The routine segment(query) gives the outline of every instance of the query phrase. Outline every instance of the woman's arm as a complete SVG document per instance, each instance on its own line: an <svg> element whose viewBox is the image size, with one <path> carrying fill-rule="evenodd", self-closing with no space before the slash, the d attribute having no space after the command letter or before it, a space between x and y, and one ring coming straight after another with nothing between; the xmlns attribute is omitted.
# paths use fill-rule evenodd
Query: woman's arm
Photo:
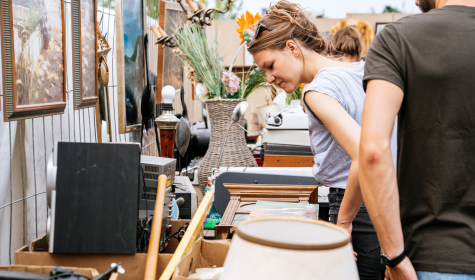
<svg viewBox="0 0 475 280"><path fill-rule="evenodd" d="M305 101L314 114L318 117L340 145L350 157L352 161L344 197L340 207L337 224L345 228L351 233L352 227L352 222L363 202L363 199L360 188L358 172L358 154L361 129L357 122L351 117L336 99L320 92L310 91L305 94Z"/></svg>

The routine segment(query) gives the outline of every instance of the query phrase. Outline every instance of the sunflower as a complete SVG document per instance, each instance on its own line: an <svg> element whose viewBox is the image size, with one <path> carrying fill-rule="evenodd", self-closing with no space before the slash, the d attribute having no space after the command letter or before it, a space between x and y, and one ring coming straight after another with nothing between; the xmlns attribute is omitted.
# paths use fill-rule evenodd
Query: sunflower
<svg viewBox="0 0 475 280"><path fill-rule="evenodd" d="M255 30L255 26L252 26L261 18L258 12L254 17L249 11L246 11L246 15L242 14L240 18L239 17L237 23L240 27L236 29L236 32L238 32L240 36L241 41L242 39L241 45L246 41L244 38L244 34L247 30L251 30L253 33Z"/></svg>

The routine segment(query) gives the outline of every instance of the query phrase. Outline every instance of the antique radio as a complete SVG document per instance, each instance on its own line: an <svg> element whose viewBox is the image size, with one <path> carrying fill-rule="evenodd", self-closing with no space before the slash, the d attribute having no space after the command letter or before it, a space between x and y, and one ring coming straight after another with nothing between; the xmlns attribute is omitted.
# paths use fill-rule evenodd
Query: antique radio
<svg viewBox="0 0 475 280"><path fill-rule="evenodd" d="M165 192L164 209L162 218L162 222L160 238L160 252L167 246L166 238L167 236L166 231L171 228L170 221L172 217L172 200L175 196L172 190L171 185L175 179L176 159L141 155L140 159L142 168L140 175L139 218L147 218L151 215L153 215L156 199L158 183L158 177L163 174L167 176L167 188Z"/></svg>
<svg viewBox="0 0 475 280"><path fill-rule="evenodd" d="M153 214L155 204L158 182L158 177L163 174L167 176L167 187L170 187L175 178L176 159L141 155L140 162L142 169L140 173L140 190L139 217L143 218L147 217L147 209L149 215ZM164 219L171 213L171 201L172 197L171 187L166 190L165 204L166 203L164 214Z"/></svg>
<svg viewBox="0 0 475 280"><path fill-rule="evenodd" d="M156 198L158 185L158 181L150 179L142 179L142 174L140 174L141 179L140 182L139 211L139 219L147 219L153 215L156 202ZM168 187L165 192L165 196L163 208L164 208L163 214L161 218L162 222L160 238L160 243L159 250L162 251L168 245L167 240L167 229L171 230L170 222L172 215L172 207L173 209L172 198L175 196L173 192L171 187Z"/></svg>
<svg viewBox="0 0 475 280"><path fill-rule="evenodd" d="M174 181L175 189L175 196L177 200L177 203L179 207L179 219L192 219L196 211L198 205L198 201L197 194L193 186L190 181L190 179L186 176L176 176Z"/></svg>
<svg viewBox="0 0 475 280"><path fill-rule="evenodd" d="M167 187L169 187L175 178L176 163L176 159L170 158L158 157L141 155L140 159L140 163L144 170L144 175L145 179L149 179L156 180L158 185L158 176L162 174L166 175L168 180Z"/></svg>

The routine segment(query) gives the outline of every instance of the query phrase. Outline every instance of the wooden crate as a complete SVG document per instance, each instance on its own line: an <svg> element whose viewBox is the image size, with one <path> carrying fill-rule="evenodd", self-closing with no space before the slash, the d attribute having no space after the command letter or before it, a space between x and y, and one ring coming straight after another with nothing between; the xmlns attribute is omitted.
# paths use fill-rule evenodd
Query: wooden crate
<svg viewBox="0 0 475 280"><path fill-rule="evenodd" d="M312 156L301 156L279 155L264 155L264 162L263 166L266 167L313 167L314 163L314 157Z"/></svg>

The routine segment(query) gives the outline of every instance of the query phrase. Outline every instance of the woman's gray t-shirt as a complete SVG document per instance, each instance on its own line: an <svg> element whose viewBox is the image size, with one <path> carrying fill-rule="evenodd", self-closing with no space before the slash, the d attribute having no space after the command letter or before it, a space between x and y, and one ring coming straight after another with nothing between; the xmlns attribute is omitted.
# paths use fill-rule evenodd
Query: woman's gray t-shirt
<svg viewBox="0 0 475 280"><path fill-rule="evenodd" d="M314 155L314 165L312 170L316 180L328 187L345 189L347 182L351 163L351 159L324 125L304 102L308 114L311 148ZM327 95L336 99L356 122L361 126L363 105L365 96L362 84L365 63L361 61L352 68L334 67L322 68L317 74L311 83L304 87L303 94L309 91L316 91ZM394 165L396 162L396 124L391 139L391 149Z"/></svg>

